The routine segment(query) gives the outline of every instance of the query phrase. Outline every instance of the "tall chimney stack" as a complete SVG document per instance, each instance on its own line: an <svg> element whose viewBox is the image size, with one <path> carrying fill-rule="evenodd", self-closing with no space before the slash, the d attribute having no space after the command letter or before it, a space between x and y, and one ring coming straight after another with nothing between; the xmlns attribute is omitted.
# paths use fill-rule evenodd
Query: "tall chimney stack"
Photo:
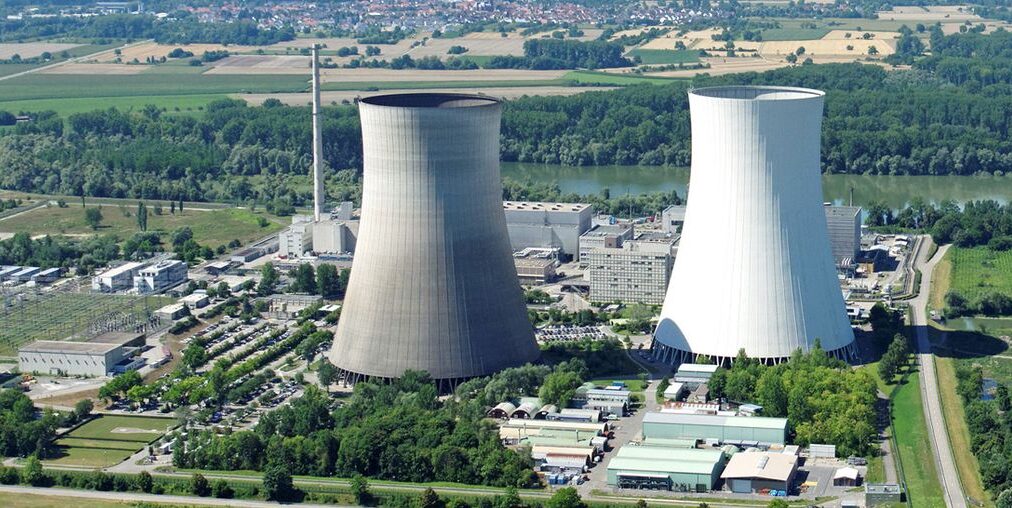
<svg viewBox="0 0 1012 508"><path fill-rule="evenodd" d="M322 165L322 120L320 116L320 84L319 61L319 45L314 45L312 49L312 90L313 94L312 109L313 133L313 212L315 222L319 222L322 218L325 199L323 182Z"/></svg>

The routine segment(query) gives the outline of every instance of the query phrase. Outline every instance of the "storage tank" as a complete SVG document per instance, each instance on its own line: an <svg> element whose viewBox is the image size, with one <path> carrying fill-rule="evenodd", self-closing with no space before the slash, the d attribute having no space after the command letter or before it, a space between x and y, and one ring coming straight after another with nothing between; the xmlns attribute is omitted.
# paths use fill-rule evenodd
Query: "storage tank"
<svg viewBox="0 0 1012 508"><path fill-rule="evenodd" d="M692 140L692 161L687 208L679 249L653 343L654 356L670 363L689 361L702 353L723 362L731 360L742 347L748 356L772 363L787 359L796 349L810 350L818 338L823 349L840 358L851 357L854 339L832 257L823 207L820 165L820 137L824 92L799 88L734 86L695 89L689 92Z"/></svg>
<svg viewBox="0 0 1012 508"><path fill-rule="evenodd" d="M360 229L346 298L330 358L351 382L365 378L397 378L407 370L425 370L447 391L464 379L488 374L535 360L539 354L512 258L503 209L499 163L500 101L483 96L452 94L397 94L369 97L359 102L364 158L364 177Z"/></svg>

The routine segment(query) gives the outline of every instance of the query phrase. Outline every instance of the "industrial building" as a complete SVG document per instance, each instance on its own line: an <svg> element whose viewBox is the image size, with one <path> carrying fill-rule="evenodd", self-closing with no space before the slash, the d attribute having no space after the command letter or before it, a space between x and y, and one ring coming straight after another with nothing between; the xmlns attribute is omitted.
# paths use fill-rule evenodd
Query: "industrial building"
<svg viewBox="0 0 1012 508"><path fill-rule="evenodd" d="M194 292L179 299L179 303L180 303L191 309L195 309L202 308L208 304L210 300L205 290L196 290Z"/></svg>
<svg viewBox="0 0 1012 508"><path fill-rule="evenodd" d="M311 250L318 254L341 254L354 252L357 232L357 222L328 219L313 223Z"/></svg>
<svg viewBox="0 0 1012 508"><path fill-rule="evenodd" d="M792 492L798 468L798 459L797 455L775 452L747 452L733 454L720 477L725 480L725 489L735 493L757 493L775 491L785 496Z"/></svg>
<svg viewBox="0 0 1012 508"><path fill-rule="evenodd" d="M578 259L580 251L580 236L590 228L594 212L592 205L580 203L558 203L506 201L502 203L511 247L515 251L531 247L559 249L564 258Z"/></svg>
<svg viewBox="0 0 1012 508"><path fill-rule="evenodd" d="M607 464L607 482L609 486L628 489L652 489L703 492L711 490L715 487L726 462L726 457L723 451L672 447L627 445L620 448Z"/></svg>
<svg viewBox="0 0 1012 508"><path fill-rule="evenodd" d="M131 289L134 284L134 276L147 264L139 262L129 262L110 269L95 276L92 281L92 289L95 291L110 292L125 291Z"/></svg>
<svg viewBox="0 0 1012 508"><path fill-rule="evenodd" d="M612 302L655 304L663 303L674 261L673 251L675 240L671 238L652 238L623 241L619 248L594 248L586 254L587 275L590 285L589 297L592 301L601 303Z"/></svg>
<svg viewBox="0 0 1012 508"><path fill-rule="evenodd" d="M22 346L18 351L19 368L21 372L69 376L87 376L91 377L104 376L140 367L145 361L140 358L131 358L137 347L143 345L144 335L128 334L112 332L100 335L87 342L53 341L38 341Z"/></svg>
<svg viewBox="0 0 1012 508"><path fill-rule="evenodd" d="M722 443L737 444L755 443L760 444L785 444L787 437L787 418L777 418L733 416L720 416L693 414L683 414L663 412L651 412L644 415L642 435L646 438L716 440Z"/></svg>
<svg viewBox="0 0 1012 508"><path fill-rule="evenodd" d="M652 346L653 357L669 363L689 362L698 355L706 355L723 363L731 362L742 348L748 356L771 364L786 360L795 350L810 351L817 338L830 356L852 359L854 340L833 261L821 197L820 142L824 92L814 90L765 86L745 87L729 86L693 89L689 93L692 139L692 166L685 220L677 256Z"/></svg>
<svg viewBox="0 0 1012 508"><path fill-rule="evenodd" d="M503 209L499 157L501 105L498 100L476 95L423 93L373 96L359 101L363 140L364 180L360 225L353 267L330 358L350 382L365 378L397 378L407 370L426 371L447 392L463 379L486 375L535 360L539 355L512 257ZM575 212L559 210L566 217L588 206L564 205ZM544 222L555 216L543 211Z"/></svg>
<svg viewBox="0 0 1012 508"><path fill-rule="evenodd" d="M699 385L700 384L707 383L720 366L713 364L699 364L685 363L679 365L672 379L676 382Z"/></svg>
<svg viewBox="0 0 1012 508"><path fill-rule="evenodd" d="M279 233L279 248L278 255L284 258L296 258L301 257L312 249L314 228L312 223L304 222L294 223L284 230Z"/></svg>
<svg viewBox="0 0 1012 508"><path fill-rule="evenodd" d="M851 206L833 206L827 203L824 207L832 255L837 266L846 268L856 261L860 252L861 240L861 219L862 211L861 207Z"/></svg>
<svg viewBox="0 0 1012 508"><path fill-rule="evenodd" d="M664 209L661 216L663 231L670 234L680 234L685 221L686 205L671 205Z"/></svg>
<svg viewBox="0 0 1012 508"><path fill-rule="evenodd" d="M31 276L31 281L37 284L46 284L54 282L62 275L62 268L56 267L40 270L39 272Z"/></svg>
<svg viewBox="0 0 1012 508"><path fill-rule="evenodd" d="M134 277L134 288L139 294L157 293L187 281L188 275L188 266L184 261L170 259L161 261L151 265L140 268Z"/></svg>
<svg viewBox="0 0 1012 508"><path fill-rule="evenodd" d="M519 280L523 284L542 284L553 281L556 277L556 265L558 261L559 249L531 248L526 248L513 254L514 263Z"/></svg>
<svg viewBox="0 0 1012 508"><path fill-rule="evenodd" d="M633 239L634 233L634 227L630 224L608 224L604 225L596 225L579 237L579 266L584 267L588 265L588 258L591 251L597 249L618 249L622 247L625 241Z"/></svg>

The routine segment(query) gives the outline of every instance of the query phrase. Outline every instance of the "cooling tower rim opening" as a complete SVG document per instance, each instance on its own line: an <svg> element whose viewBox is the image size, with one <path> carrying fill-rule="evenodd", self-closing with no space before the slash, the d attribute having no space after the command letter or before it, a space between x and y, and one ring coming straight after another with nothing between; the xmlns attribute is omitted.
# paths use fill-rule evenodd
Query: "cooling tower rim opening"
<svg viewBox="0 0 1012 508"><path fill-rule="evenodd" d="M364 98L359 101L364 104L376 107L422 109L452 109L497 107L501 104L501 100L486 95L459 93L399 93L377 95Z"/></svg>
<svg viewBox="0 0 1012 508"><path fill-rule="evenodd" d="M709 99L739 101L790 101L819 99L825 96L825 92L819 90L799 87L773 86L760 85L754 86L740 85L730 85L726 86L718 86L689 89L689 95Z"/></svg>

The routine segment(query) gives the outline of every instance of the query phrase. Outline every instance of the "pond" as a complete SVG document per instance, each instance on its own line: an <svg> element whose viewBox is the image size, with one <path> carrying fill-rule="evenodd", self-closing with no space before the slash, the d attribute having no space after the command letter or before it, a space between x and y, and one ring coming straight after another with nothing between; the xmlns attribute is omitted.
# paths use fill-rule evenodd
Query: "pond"
<svg viewBox="0 0 1012 508"><path fill-rule="evenodd" d="M949 199L961 202L972 200L993 199L1003 203L1012 202L1012 176L912 176L844 175L823 175L824 200L847 205L853 189L854 204L866 207L873 203L882 202L893 208L901 208L916 196L934 204ZM502 175L517 180L529 180L537 182L556 182L563 193L596 194L607 188L612 196L676 190L680 196L685 197L689 178L689 169L683 168L648 166L587 166L579 167L541 164L502 162Z"/></svg>

